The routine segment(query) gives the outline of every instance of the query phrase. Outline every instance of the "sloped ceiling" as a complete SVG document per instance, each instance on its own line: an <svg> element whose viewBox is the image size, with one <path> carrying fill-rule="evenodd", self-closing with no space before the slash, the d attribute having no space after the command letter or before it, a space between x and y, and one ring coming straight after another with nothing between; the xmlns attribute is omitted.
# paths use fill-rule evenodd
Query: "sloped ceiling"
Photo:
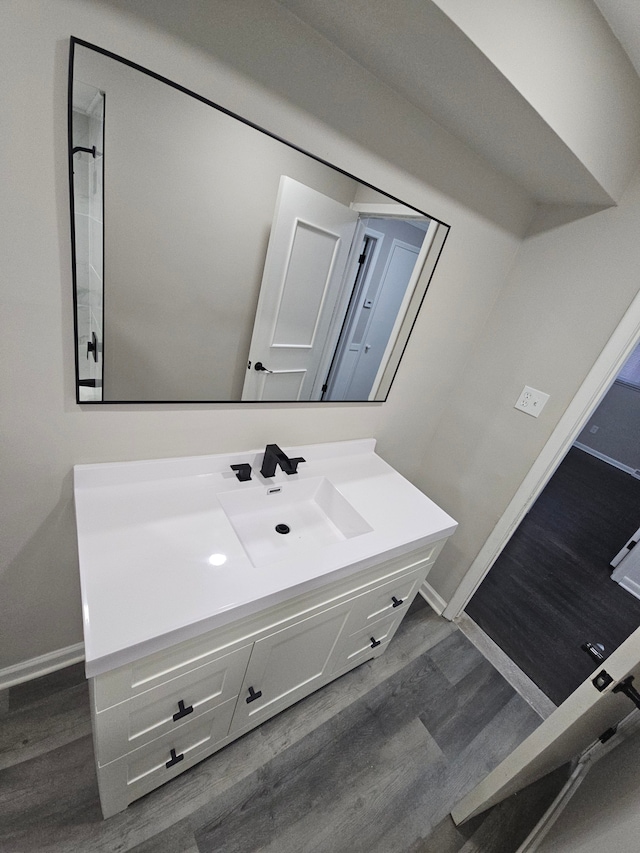
<svg viewBox="0 0 640 853"><path fill-rule="evenodd" d="M640 77L640 2L636 0L593 0L631 61L636 71Z"/></svg>
<svg viewBox="0 0 640 853"><path fill-rule="evenodd" d="M581 152L554 129L554 123L495 64L440 7L453 7L458 23L464 16L465 4L427 0L348 0L277 0L288 9L416 107L430 116L479 154L496 170L511 177L540 203L610 205L621 192L623 181L609 181L605 169L598 169L597 158L587 164ZM621 172L629 177L637 164L638 154L626 140L618 155L634 161L621 164ZM635 18L640 18L639 0L598 0L598 7L625 5L636 8ZM600 148L604 151L617 128L601 128ZM578 13L594 14L589 0L585 0ZM576 4L564 3L567 15L576 11ZM493 2L493 11L499 13L500 3ZM632 136L626 126L619 134ZM566 109L577 109L573 100Z"/></svg>

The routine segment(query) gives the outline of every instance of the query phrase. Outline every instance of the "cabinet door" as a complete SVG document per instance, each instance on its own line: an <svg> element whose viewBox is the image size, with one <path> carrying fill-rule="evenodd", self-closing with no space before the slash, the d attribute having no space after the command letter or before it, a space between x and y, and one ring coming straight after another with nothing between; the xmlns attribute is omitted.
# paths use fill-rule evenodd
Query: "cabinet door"
<svg viewBox="0 0 640 853"><path fill-rule="evenodd" d="M251 656L230 729L230 734L271 716L314 690L331 670L338 640L351 611L352 601L341 605L297 623L256 642Z"/></svg>

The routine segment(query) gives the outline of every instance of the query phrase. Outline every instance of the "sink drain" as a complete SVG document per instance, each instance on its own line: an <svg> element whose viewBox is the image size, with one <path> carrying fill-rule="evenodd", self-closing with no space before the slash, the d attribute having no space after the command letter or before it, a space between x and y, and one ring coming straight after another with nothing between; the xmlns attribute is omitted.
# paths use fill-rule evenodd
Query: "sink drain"
<svg viewBox="0 0 640 853"><path fill-rule="evenodd" d="M287 524L281 523L280 523L275 526L276 533L277 532L281 534L287 534L290 532L290 528Z"/></svg>

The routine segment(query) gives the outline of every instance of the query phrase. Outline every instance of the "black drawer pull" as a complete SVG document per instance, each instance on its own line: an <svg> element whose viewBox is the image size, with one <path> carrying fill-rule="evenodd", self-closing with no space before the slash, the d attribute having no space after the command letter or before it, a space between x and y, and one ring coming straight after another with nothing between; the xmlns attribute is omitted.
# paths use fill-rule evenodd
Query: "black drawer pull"
<svg viewBox="0 0 640 853"><path fill-rule="evenodd" d="M371 648L375 648L381 644L381 641L377 640L373 637L370 638L371 642Z"/></svg>
<svg viewBox="0 0 640 853"><path fill-rule="evenodd" d="M246 703L250 703L255 700L262 696L262 691L255 691L252 685L248 689L249 693L249 697L246 698Z"/></svg>
<svg viewBox="0 0 640 853"><path fill-rule="evenodd" d="M193 707L191 706L185 707L183 699L178 702L179 711L173 715L173 721L177 721L193 712Z"/></svg>
<svg viewBox="0 0 640 853"><path fill-rule="evenodd" d="M175 755L177 754L174 748L171 748L170 752L171 758L166 764L166 768L170 768L184 759L184 754Z"/></svg>
<svg viewBox="0 0 640 853"><path fill-rule="evenodd" d="M403 604L403 599L399 599L394 596L392 596L392 603L393 601L392 607L395 608Z"/></svg>

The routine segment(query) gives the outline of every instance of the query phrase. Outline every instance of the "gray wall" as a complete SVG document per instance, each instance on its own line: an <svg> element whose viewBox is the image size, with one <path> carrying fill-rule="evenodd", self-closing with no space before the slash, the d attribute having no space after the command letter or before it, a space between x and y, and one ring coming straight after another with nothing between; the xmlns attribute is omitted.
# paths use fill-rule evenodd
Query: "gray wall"
<svg viewBox="0 0 640 853"><path fill-rule="evenodd" d="M437 495L454 517L465 520L442 555L429 579L445 601L449 599L502 514L570 401L638 292L637 270L640 260L637 224L640 213L640 177L637 173L617 207L552 228L542 212L517 254L503 290L482 333L482 337L432 436L422 462L421 482L426 491ZM549 393L551 397L538 420L512 408L525 384Z"/></svg>

